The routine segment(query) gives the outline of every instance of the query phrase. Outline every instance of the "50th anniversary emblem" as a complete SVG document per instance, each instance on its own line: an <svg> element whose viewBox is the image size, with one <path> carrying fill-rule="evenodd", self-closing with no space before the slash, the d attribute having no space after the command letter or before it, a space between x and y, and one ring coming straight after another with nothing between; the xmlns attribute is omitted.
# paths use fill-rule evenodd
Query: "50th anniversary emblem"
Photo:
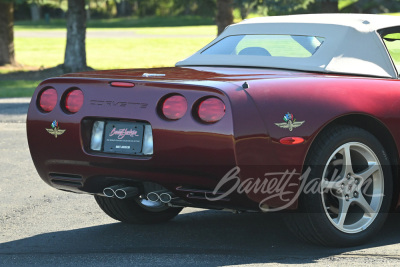
<svg viewBox="0 0 400 267"><path fill-rule="evenodd" d="M60 135L61 135L67 130L63 129L61 129L59 128L59 124L55 119L51 124L51 129L46 128L47 132L54 136L56 138Z"/></svg>
<svg viewBox="0 0 400 267"><path fill-rule="evenodd" d="M294 115L288 112L288 113L284 115L283 120L286 122L280 123L275 123L275 125L281 128L288 129L290 130L288 131L293 131L293 129L301 126L306 122L304 121L296 121L296 118L295 120Z"/></svg>

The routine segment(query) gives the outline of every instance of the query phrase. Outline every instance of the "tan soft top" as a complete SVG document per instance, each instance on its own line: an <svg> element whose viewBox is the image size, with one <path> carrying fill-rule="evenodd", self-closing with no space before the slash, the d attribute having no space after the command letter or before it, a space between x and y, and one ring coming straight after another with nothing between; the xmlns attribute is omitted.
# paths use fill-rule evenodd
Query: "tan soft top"
<svg viewBox="0 0 400 267"><path fill-rule="evenodd" d="M381 29L400 26L400 17L383 15L353 14L312 14L308 15L298 15L267 17L250 19L230 26L219 36L204 48L188 58L177 63L176 66L232 66L278 68L329 73L339 73L391 78L397 78L397 72L382 40L377 31ZM325 41L313 56L306 58L280 57L268 57L248 55L212 55L200 54L206 49L227 36L242 34L276 34L303 35L324 37Z"/></svg>

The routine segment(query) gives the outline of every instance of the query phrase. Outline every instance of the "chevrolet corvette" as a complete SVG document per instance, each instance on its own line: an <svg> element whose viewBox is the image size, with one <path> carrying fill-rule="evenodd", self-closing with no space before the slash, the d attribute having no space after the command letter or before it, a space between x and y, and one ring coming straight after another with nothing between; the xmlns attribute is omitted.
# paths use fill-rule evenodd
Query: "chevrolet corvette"
<svg viewBox="0 0 400 267"><path fill-rule="evenodd" d="M32 159L41 178L51 187L70 192L91 194L104 212L115 220L135 224L161 223L172 219L186 206L240 212L283 212L286 223L296 236L306 241L329 246L353 246L366 242L379 233L388 213L399 208L400 88L398 68L400 61L400 18L382 15L346 14L315 14L271 17L250 19L230 26L212 42L191 56L168 68L107 70L68 74L43 81L33 95L27 118L27 136Z"/></svg>

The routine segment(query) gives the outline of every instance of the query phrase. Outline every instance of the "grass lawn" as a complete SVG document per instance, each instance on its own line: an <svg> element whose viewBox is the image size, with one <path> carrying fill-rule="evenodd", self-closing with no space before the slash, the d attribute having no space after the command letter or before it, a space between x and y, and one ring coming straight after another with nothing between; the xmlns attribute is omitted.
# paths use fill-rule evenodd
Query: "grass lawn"
<svg viewBox="0 0 400 267"><path fill-rule="evenodd" d="M212 18L205 18L193 16L186 17L174 17L162 18L158 17L138 18L121 18L102 20L89 20L88 25L88 32L95 31L132 31L137 34L150 36L143 38L86 38L87 63L91 68L98 69L143 68L173 66L176 62L189 56L197 51L212 40L216 34L216 27ZM15 39L16 59L20 64L37 68L41 67L48 68L63 64L66 41L66 37L52 38L36 38L18 37L18 32L35 31L58 31L65 32L65 20L51 20L50 25L42 21L33 23L29 21L17 21L14 28L17 35ZM30 96L39 81L12 81L0 79L0 97L7 97ZM346 6L355 0L342 0L341 5ZM0 69L0 76L12 70ZM170 35L171 37L160 38L155 35Z"/></svg>
<svg viewBox="0 0 400 267"><path fill-rule="evenodd" d="M217 29L214 23L213 19L193 16L177 17L118 18L103 20L89 20L87 32L102 31L127 31L142 35L150 35L146 38L86 38L87 62L90 67L97 69L132 68L140 68L170 66L192 54L215 38ZM66 38L36 38L18 37L18 32L36 31L47 32L57 31L66 33L65 20L57 19L47 24L43 21L36 22L26 21L15 22L15 30L17 37L15 38L16 58L19 63L30 66L52 67L63 63L65 50ZM154 35L171 35L171 37L161 38ZM193 38L196 34L200 37Z"/></svg>
<svg viewBox="0 0 400 267"><path fill-rule="evenodd" d="M103 20L91 20L88 24L88 31L129 31L137 34L150 36L143 38L86 38L87 65L95 69L145 68L172 66L178 61L190 56L212 40L216 35L216 27L212 18L192 17L164 18L155 17L143 18L122 18ZM66 41L66 37L54 38L38 38L18 37L18 32L35 31L58 31L65 32L65 20L51 20L50 25L42 21L34 23L27 21L16 22L14 29L17 35L14 41L17 62L26 66L50 68L63 63ZM20 80L16 81L0 79L0 97L14 97L31 96L34 90L40 81ZM171 35L171 37L160 38L155 35ZM1 69L0 74L6 74L7 70Z"/></svg>
<svg viewBox="0 0 400 267"><path fill-rule="evenodd" d="M205 35L216 36L217 32L217 27L213 25L205 25L201 26L188 26L166 27L143 27L121 28L88 28L86 32L113 31L119 31L134 32L138 34L161 35L191 35L189 36L198 35ZM65 27L63 28L53 27L55 28L43 28L19 27L15 27L14 31L18 34L18 32L61 32L66 33Z"/></svg>
<svg viewBox="0 0 400 267"><path fill-rule="evenodd" d="M88 65L96 69L133 68L143 68L158 67L173 66L176 62L189 56L197 51L212 40L214 38L164 38L118 39L108 40L110 39L93 39L87 39L87 46L93 50L87 50L88 61Z"/></svg>
<svg viewBox="0 0 400 267"><path fill-rule="evenodd" d="M41 81L29 81L23 80L13 81L9 80L11 81L0 81L0 98L9 97L31 97L34 91L37 86Z"/></svg>
<svg viewBox="0 0 400 267"><path fill-rule="evenodd" d="M217 33L217 27L214 25L209 25L205 26L189 26L167 27L151 27L133 28L129 29L132 30L138 34L151 34L158 35L156 34L171 35L209 35L215 37L216 37ZM88 31L92 31L107 30L103 28L100 29L96 28L92 28ZM118 30L123 30L123 28L118 28Z"/></svg>
<svg viewBox="0 0 400 267"><path fill-rule="evenodd" d="M87 62L89 66L95 69L139 68L144 68L168 66L173 66L176 62L189 56L211 41L214 38L89 38L86 40ZM16 55L17 61L22 64L30 66L34 66L53 67L63 63L66 40L65 38L15 38Z"/></svg>
<svg viewBox="0 0 400 267"><path fill-rule="evenodd" d="M95 69L143 68L173 66L176 62L189 56L211 41L214 38L107 38L87 38L86 43L88 65ZM42 66L46 68L56 66L63 63L66 40L66 38L15 38L15 44L17 61L21 64L38 67ZM16 81L4 80L0 80L0 98L5 97L18 97L31 96L34 90L41 81L20 80ZM6 72L2 69L0 74Z"/></svg>
<svg viewBox="0 0 400 267"><path fill-rule="evenodd" d="M87 24L88 28L106 28L110 29L119 28L161 27L171 27L188 26L209 25L213 25L215 28L215 23L214 19L210 17L192 16L166 17L159 17L155 16L153 17L138 18L136 17L123 18L103 19L89 20ZM37 22L27 21L15 21L15 30L25 30L27 29L32 30L55 29L65 29L66 21L62 19L51 19L48 24L43 20Z"/></svg>

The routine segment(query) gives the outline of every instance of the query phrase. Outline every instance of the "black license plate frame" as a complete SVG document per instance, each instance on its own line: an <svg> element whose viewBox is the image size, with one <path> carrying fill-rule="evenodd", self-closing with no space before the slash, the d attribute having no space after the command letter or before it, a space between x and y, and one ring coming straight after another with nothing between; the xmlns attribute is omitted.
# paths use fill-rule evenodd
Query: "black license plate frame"
<svg viewBox="0 0 400 267"><path fill-rule="evenodd" d="M133 155L138 155L142 154L143 143L144 129L144 123L137 122L115 121L106 121L104 129L103 142L103 149L102 149L104 153L122 154Z"/></svg>

